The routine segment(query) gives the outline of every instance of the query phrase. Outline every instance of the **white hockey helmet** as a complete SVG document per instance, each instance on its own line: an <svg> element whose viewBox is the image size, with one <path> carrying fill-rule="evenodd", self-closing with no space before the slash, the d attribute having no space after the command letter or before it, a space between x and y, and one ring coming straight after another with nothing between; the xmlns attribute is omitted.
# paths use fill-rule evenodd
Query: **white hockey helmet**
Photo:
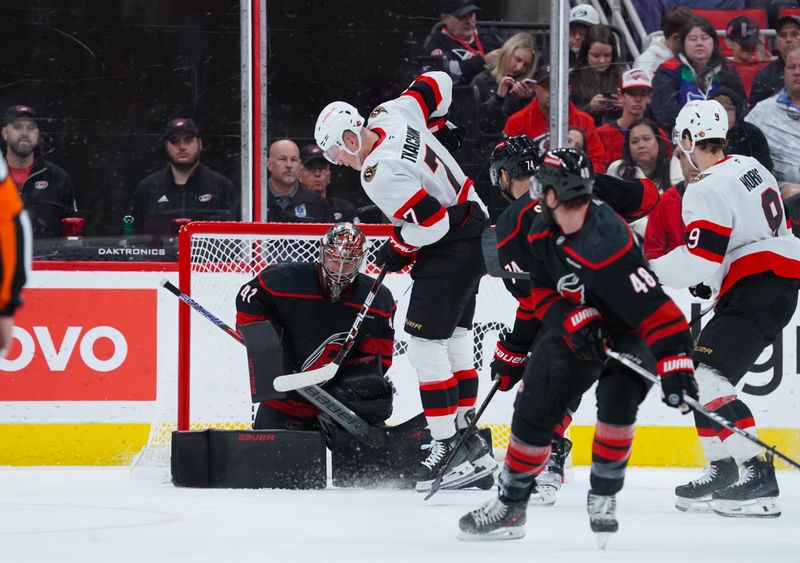
<svg viewBox="0 0 800 563"><path fill-rule="evenodd" d="M355 156L361 148L361 131L365 121L356 108L347 102L335 101L328 104L320 113L315 126L315 141L322 150L325 158L334 164L338 164L340 150ZM344 131L352 131L358 137L358 147L355 152L346 148L343 139Z"/></svg>
<svg viewBox="0 0 800 563"><path fill-rule="evenodd" d="M717 100L694 100L686 103L680 111L675 121L675 140L680 141L687 130L692 142L692 149L697 142L709 139L725 139L728 131L728 119L727 112Z"/></svg>

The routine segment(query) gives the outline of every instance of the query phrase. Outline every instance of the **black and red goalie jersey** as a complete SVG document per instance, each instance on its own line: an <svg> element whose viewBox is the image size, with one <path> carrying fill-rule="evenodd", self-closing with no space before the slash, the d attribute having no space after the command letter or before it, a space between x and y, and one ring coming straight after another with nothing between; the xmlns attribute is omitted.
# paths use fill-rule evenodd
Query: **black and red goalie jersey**
<svg viewBox="0 0 800 563"><path fill-rule="evenodd" d="M522 300L525 308L551 330L564 332L564 321L578 306L592 306L600 312L612 339L619 334L638 331L658 361L692 352L692 340L686 319L672 299L664 293L651 271L628 225L602 200L592 199L582 229L567 236L557 227L546 224L541 215L536 218L527 237L530 250L530 295Z"/></svg>
<svg viewBox="0 0 800 563"><path fill-rule="evenodd" d="M513 272L529 272L530 248L527 238L532 224L541 211L538 200L533 200L528 192L509 205L498 218L495 228L498 242L498 258L504 269ZM625 180L603 174L596 174L594 180L594 195L604 201L627 221L632 222L645 216L655 207L659 200L658 187L650 179L634 180ZM531 287L530 280L503 278L504 283L509 292L519 301L516 316L512 340L518 343L532 343L540 327L540 322L526 306Z"/></svg>

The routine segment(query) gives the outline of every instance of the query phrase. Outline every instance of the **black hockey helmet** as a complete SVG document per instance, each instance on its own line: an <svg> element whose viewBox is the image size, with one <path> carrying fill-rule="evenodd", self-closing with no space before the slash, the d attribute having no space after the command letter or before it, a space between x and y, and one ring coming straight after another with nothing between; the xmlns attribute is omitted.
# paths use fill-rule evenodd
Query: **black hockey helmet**
<svg viewBox="0 0 800 563"><path fill-rule="evenodd" d="M331 299L336 301L343 291L351 284L358 274L370 243L362 231L354 224L347 222L342 222L333 225L322 237L320 247L320 265Z"/></svg>
<svg viewBox="0 0 800 563"><path fill-rule="evenodd" d="M538 163L538 150L533 140L528 136L523 134L500 140L494 148L490 157L490 178L493 186L499 186L500 172L504 168L512 179L517 179L533 175Z"/></svg>
<svg viewBox="0 0 800 563"><path fill-rule="evenodd" d="M534 176L535 181L531 183L531 196L535 198L541 198L547 188L553 188L559 201L568 201L584 195L589 195L593 192L594 176L593 168L589 158L582 150L575 148L560 148L548 151L544 154Z"/></svg>

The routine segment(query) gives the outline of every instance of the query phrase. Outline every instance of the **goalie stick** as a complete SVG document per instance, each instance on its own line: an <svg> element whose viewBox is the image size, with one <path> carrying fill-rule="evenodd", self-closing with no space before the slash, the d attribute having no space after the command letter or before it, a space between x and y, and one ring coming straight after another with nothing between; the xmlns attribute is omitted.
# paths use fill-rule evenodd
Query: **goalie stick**
<svg viewBox="0 0 800 563"><path fill-rule="evenodd" d="M529 272L516 272L505 270L500 264L497 247L498 243L495 228L491 226L482 231L481 242L482 251L488 274L493 277L513 279L529 279Z"/></svg>
<svg viewBox="0 0 800 563"><path fill-rule="evenodd" d="M463 432L455 447L451 452L440 469L433 483L430 490L423 500L427 500L433 496L440 488L443 477L456 453L463 447L471 433L475 430L478 420L485 410L499 388L501 382L499 377L495 382L478 410L469 425Z"/></svg>
<svg viewBox="0 0 800 563"><path fill-rule="evenodd" d="M334 377L357 337L360 326L381 286L382 282L388 271L384 266L375 280L341 348L332 362L316 369L292 374L288 374L276 377L273 383L274 388L278 391L285 392L326 382Z"/></svg>
<svg viewBox="0 0 800 563"><path fill-rule="evenodd" d="M347 431L364 444L373 447L380 447L390 444L401 437L411 435L425 428L427 423L424 413L420 413L408 420L396 426L390 427L377 427L370 424L365 421L353 411L323 389L314 384L297 390L298 394L327 414ZM244 341L237 331L229 326L165 278L160 284L166 289L238 342L244 346Z"/></svg>
<svg viewBox="0 0 800 563"><path fill-rule="evenodd" d="M698 401L684 394L683 397L684 402L697 412L719 424L728 430L736 433L771 452L776 456L782 459L796 468L800 470L800 464L777 450L775 446L770 446L745 430L736 426L725 418L715 412L708 409ZM618 362L655 384L660 385L660 380L658 376L652 373L624 355L610 349L606 349L606 354Z"/></svg>

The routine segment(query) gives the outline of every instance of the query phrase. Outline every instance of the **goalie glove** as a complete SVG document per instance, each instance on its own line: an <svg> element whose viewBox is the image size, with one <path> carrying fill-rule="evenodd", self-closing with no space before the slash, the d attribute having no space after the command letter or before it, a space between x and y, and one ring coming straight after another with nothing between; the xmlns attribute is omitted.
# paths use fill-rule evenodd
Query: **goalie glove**
<svg viewBox="0 0 800 563"><path fill-rule="evenodd" d="M530 345L515 344L509 340L510 335L506 333L501 333L498 340L491 365L491 376L493 380L500 380L499 390L503 391L507 391L513 388L516 383L522 378L528 357Z"/></svg>
<svg viewBox="0 0 800 563"><path fill-rule="evenodd" d="M691 410L689 406L684 400L684 394L698 400L698 387L694 375L694 367L692 359L687 354L680 354L658 360L657 369L661 381L662 399L664 403L671 407L680 409L684 415Z"/></svg>
<svg viewBox="0 0 800 563"><path fill-rule="evenodd" d="M590 307L577 307L568 315L563 324L565 332L564 338L567 344L577 357L585 361L596 361L602 363L607 359L605 351L608 346L608 339L602 316L596 308Z"/></svg>

